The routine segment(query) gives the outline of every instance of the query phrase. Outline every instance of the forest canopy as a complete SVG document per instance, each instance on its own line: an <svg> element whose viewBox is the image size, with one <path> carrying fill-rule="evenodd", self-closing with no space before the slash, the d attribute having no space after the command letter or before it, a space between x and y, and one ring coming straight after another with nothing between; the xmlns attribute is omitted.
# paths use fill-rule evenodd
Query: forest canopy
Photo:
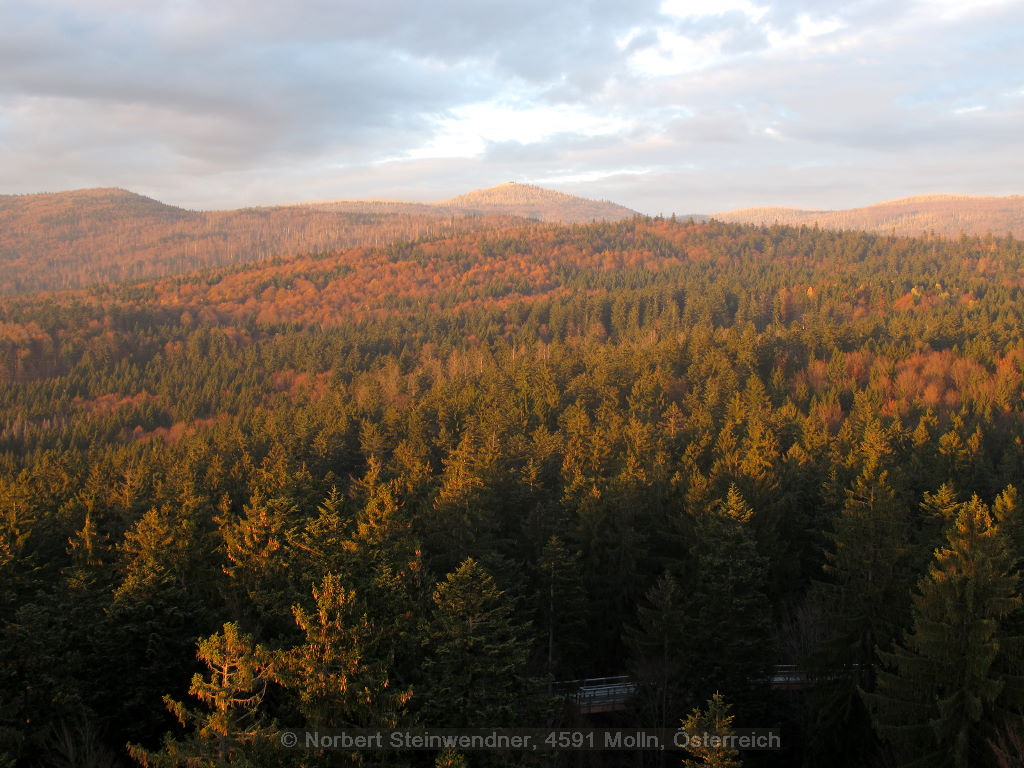
<svg viewBox="0 0 1024 768"><path fill-rule="evenodd" d="M730 710L738 725L784 726L785 753L761 755L757 764L863 765L883 754L897 762L932 753L954 765L1014 764L1022 748L1020 561L1024 561L1024 526L1017 488L1024 473L1024 246L1011 237L915 238L638 217L614 223L568 226L523 222L126 284L5 299L0 308L0 761L20 766L84 747L150 765L286 764L272 737L284 726L517 726L574 722L554 682L626 674L638 685L630 716L645 727L673 727ZM781 692L768 685L777 665L797 665L807 676L800 692ZM980 596L967 613L950 612L967 594Z"/></svg>

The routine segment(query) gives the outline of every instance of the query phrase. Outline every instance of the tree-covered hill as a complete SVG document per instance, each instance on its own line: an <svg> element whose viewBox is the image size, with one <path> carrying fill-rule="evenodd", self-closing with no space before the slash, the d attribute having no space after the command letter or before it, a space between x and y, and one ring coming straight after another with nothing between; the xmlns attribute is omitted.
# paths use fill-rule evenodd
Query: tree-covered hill
<svg viewBox="0 0 1024 768"><path fill-rule="evenodd" d="M862 765L944 751L951 737L972 765L996 765L990 742L1010 755L1021 742L1014 674L1021 664L1018 564L1024 557L1018 485L1024 470L1024 245L1009 237L949 240L640 218L578 227L533 223L217 269L145 283L3 299L0 310L0 755L20 766L51 759L86 745L154 765L201 759L286 765L340 757L283 751L274 740L281 728L405 725L486 727L579 724L548 682L627 673L640 687L621 723L673 727L719 692L742 726L783 726L785 751L746 756L752 765ZM799 664L808 686L782 692L767 685L775 664ZM986 596L960 624L948 608L967 593ZM387 764L433 765L434 754L388 755ZM473 754L472 764L500 763L501 756Z"/></svg>
<svg viewBox="0 0 1024 768"><path fill-rule="evenodd" d="M1024 237L1024 196L990 197L959 195L926 195L888 201L849 210L805 210L781 207L765 207L741 209L714 214L714 218L729 222L765 225L816 226L832 229L862 230L907 236L934 234L950 237L992 234L999 236L1010 233L1019 238Z"/></svg>
<svg viewBox="0 0 1024 768"><path fill-rule="evenodd" d="M51 289L67 289L124 280L135 280L187 273L205 267L249 263L361 245L375 246L450 233L477 231L507 224L518 218L568 223L629 218L636 213L611 203L592 201L528 185L503 185L439 203L413 203L389 201L329 201L223 211L193 211L171 206L125 190L103 188L34 195L0 195L0 295Z"/></svg>

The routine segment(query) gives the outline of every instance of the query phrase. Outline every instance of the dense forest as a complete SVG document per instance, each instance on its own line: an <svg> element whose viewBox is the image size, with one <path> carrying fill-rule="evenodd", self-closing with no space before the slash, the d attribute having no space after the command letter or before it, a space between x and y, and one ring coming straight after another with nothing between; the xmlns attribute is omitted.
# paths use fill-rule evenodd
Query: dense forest
<svg viewBox="0 0 1024 768"><path fill-rule="evenodd" d="M0 315L0 765L544 765L679 765L665 755L351 753L281 749L282 728L367 726L504 727L623 723L654 728L697 722L726 706L739 727L782 727L782 751L692 757L692 765L1012 766L1024 759L1024 622L1019 567L1024 558L1024 509L1017 488L1024 473L1024 247L1011 237L905 238L849 232L636 218L590 225L517 224L86 290L6 298ZM625 674L638 684L628 710L600 720L578 714L559 694L557 682ZM796 665L805 684L784 691L770 684L777 665Z"/></svg>

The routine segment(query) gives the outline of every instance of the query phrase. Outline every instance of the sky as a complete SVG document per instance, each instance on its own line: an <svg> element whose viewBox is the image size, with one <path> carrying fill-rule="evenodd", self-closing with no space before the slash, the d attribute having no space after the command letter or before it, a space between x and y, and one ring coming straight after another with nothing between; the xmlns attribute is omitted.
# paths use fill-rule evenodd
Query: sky
<svg viewBox="0 0 1024 768"><path fill-rule="evenodd" d="M1024 0L287 0L0 0L0 195L115 185L189 208L226 208L308 200L371 198L438 200L507 181L530 183L592 198L609 199L647 214L706 213L762 204L839 209L917 193L1024 194Z"/></svg>

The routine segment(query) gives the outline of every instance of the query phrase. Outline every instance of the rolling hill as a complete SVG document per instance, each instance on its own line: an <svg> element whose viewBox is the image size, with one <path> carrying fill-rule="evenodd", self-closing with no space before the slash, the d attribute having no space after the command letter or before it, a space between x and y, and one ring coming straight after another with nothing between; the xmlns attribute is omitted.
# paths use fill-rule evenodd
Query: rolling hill
<svg viewBox="0 0 1024 768"><path fill-rule="evenodd" d="M260 261L275 257L408 240L493 227L524 219L567 223L596 220L619 220L636 214L612 203L592 201L528 185L506 184L437 203L341 200L224 211L189 211L121 189L102 188L32 195L0 195L0 294L81 287L94 284L180 274L206 267Z"/></svg>
<svg viewBox="0 0 1024 768"><path fill-rule="evenodd" d="M1012 233L1015 237L1024 237L1024 196L982 197L951 195L933 195L904 198L848 210L807 210L779 207L757 207L717 213L712 217L726 222L817 226L828 229L850 229L915 236L925 232L953 238L963 233L975 235Z"/></svg>
<svg viewBox="0 0 1024 768"><path fill-rule="evenodd" d="M474 211L484 213L501 213L548 222L567 223L578 223L598 220L615 221L634 217L637 212L611 202L590 200L526 184L510 182L461 195L438 204L459 210Z"/></svg>

